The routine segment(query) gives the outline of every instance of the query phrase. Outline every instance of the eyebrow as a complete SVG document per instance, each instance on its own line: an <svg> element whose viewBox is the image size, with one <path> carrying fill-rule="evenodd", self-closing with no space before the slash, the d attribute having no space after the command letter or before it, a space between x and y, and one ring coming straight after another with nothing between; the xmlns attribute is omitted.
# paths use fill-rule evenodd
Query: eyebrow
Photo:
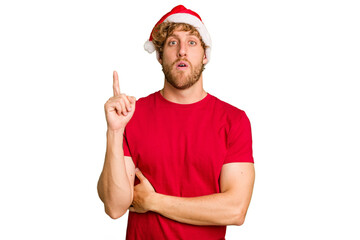
<svg viewBox="0 0 360 240"><path fill-rule="evenodd" d="M168 36L168 38L171 37L179 37L179 35L177 34L172 33L172 34ZM188 36L193 36L197 37L195 34L188 32L185 34Z"/></svg>

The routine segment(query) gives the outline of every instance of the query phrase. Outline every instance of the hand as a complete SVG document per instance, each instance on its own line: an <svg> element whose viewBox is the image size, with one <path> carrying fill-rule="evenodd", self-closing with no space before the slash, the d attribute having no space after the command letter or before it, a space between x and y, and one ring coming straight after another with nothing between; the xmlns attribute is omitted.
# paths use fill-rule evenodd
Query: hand
<svg viewBox="0 0 360 240"><path fill-rule="evenodd" d="M151 210L151 208L152 200L156 193L155 190L151 184L147 179L141 172L138 168L137 170L136 168L135 173L137 177L140 181L140 183L134 187L134 193L132 205L130 206L129 211L134 212L140 213L144 213L150 210Z"/></svg>
<svg viewBox="0 0 360 240"><path fill-rule="evenodd" d="M105 104L104 108L105 108L106 119L108 127L108 129L113 130L123 130L132 117L135 111L135 105L136 101L135 97L129 96L125 94L121 94L120 91L118 75L115 70L113 73L113 90L114 96L109 99Z"/></svg>

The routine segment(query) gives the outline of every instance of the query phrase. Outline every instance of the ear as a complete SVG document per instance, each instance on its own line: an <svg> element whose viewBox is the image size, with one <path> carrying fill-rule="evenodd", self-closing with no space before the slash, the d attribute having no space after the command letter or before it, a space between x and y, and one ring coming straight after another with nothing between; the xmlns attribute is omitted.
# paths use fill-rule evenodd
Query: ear
<svg viewBox="0 0 360 240"><path fill-rule="evenodd" d="M208 64L208 60L206 56L206 53L204 53L203 62L204 66L207 62Z"/></svg>
<svg viewBox="0 0 360 240"><path fill-rule="evenodd" d="M158 51L156 51L156 56L159 63L162 64L162 60Z"/></svg>

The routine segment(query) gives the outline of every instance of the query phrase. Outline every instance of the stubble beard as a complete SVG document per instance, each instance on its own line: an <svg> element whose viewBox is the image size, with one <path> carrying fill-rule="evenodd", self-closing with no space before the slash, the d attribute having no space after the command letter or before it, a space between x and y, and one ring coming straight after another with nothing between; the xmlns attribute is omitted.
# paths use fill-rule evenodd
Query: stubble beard
<svg viewBox="0 0 360 240"><path fill-rule="evenodd" d="M184 59L179 59L177 60L171 64L167 64L163 63L162 65L163 69L162 69L165 76L166 81L170 84L175 88L181 90L187 89L194 85L200 78L202 73L205 68L203 63L201 63L194 67L193 66L188 60ZM190 70L191 70L189 74L187 72L174 69L175 64L181 60L186 61L189 65ZM174 72L171 71L173 70Z"/></svg>

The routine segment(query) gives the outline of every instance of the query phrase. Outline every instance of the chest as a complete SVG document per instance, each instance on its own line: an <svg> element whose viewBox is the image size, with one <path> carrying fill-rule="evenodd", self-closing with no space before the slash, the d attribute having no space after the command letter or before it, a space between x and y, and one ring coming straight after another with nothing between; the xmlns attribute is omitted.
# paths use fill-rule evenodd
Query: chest
<svg viewBox="0 0 360 240"><path fill-rule="evenodd" d="M169 111L169 113L164 115L154 113L152 117L137 124L137 134L133 134L129 139L129 144L132 150L132 154L135 165L146 175L157 190L176 195L187 195L183 192L200 185L202 189L207 189L208 192L214 192L218 191L218 182L221 170L226 153L226 127L221 124L209 113L195 112L183 112Z"/></svg>

